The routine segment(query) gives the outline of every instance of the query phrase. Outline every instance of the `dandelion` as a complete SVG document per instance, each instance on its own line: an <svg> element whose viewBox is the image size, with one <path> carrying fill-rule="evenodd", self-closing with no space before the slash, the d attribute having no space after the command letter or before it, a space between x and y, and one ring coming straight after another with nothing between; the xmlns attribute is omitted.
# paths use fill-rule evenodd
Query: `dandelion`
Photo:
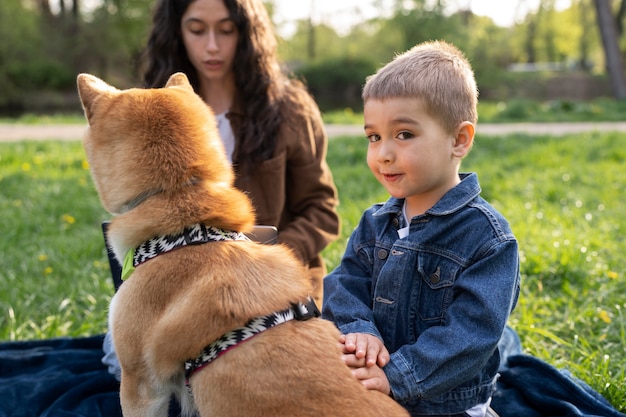
<svg viewBox="0 0 626 417"><path fill-rule="evenodd" d="M608 271L607 275L609 279L616 280L618 277L618 273L614 271Z"/></svg>
<svg viewBox="0 0 626 417"><path fill-rule="evenodd" d="M48 257L47 255L42 253L38 255L38 260L41 262L47 261Z"/></svg>
<svg viewBox="0 0 626 417"><path fill-rule="evenodd" d="M601 309L599 309L598 312L598 318L604 322L608 324L611 323L611 319L609 315L605 310Z"/></svg>
<svg viewBox="0 0 626 417"><path fill-rule="evenodd" d="M75 223L76 219L72 216L68 214L64 214L62 217L63 221L68 224L70 224L70 225Z"/></svg>
<svg viewBox="0 0 626 417"><path fill-rule="evenodd" d="M50 275L53 271L53 268L49 266L45 268L43 272L45 276L46 275Z"/></svg>
<svg viewBox="0 0 626 417"><path fill-rule="evenodd" d="M90 166L87 160L82 160L82 169L87 170L91 169L90 168Z"/></svg>
<svg viewBox="0 0 626 417"><path fill-rule="evenodd" d="M21 166L22 170L26 172L31 170L31 164L27 162L23 162Z"/></svg>

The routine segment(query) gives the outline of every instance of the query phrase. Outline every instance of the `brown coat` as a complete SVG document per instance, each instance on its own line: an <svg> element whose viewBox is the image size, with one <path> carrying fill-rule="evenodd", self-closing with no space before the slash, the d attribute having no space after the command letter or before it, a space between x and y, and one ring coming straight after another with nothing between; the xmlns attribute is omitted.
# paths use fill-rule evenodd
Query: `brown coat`
<svg viewBox="0 0 626 417"><path fill-rule="evenodd" d="M257 224L276 226L279 230L278 241L287 244L309 268L315 291L314 295L320 307L322 299L322 281L327 271L319 253L332 241L338 237L340 222L336 207L338 203L337 191L329 168L326 162L327 138L319 110L311 98L306 104L309 109L308 114L297 114L289 104L281 105L284 121L272 157L250 171L237 166L237 156L238 148L236 143L233 158L237 175L235 184L239 189L248 193L256 210ZM234 132L238 131L239 121L242 116L235 106L228 116Z"/></svg>

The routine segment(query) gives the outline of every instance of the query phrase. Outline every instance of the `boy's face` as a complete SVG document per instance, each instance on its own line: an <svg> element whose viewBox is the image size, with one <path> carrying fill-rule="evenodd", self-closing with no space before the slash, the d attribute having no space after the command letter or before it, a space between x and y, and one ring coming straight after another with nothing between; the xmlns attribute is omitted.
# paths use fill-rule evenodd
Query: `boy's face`
<svg viewBox="0 0 626 417"><path fill-rule="evenodd" d="M383 100L369 99L364 103L364 129L369 141L367 157L368 166L378 180L394 198L406 198L407 208L407 216L411 217L424 212L434 205L445 193L459 183L458 170L460 162L457 138L452 134L445 131L438 121L429 115L421 99L397 97ZM470 142L473 137L473 126L472 126Z"/></svg>

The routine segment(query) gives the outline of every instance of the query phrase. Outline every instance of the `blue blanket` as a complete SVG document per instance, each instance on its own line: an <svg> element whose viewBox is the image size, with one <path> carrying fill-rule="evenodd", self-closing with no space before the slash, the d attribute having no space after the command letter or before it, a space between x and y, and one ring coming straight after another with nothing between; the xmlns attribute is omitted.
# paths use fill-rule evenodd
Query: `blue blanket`
<svg viewBox="0 0 626 417"><path fill-rule="evenodd" d="M74 338L33 341L0 343L0 417L122 417L119 402L119 384L101 363L103 335L85 338ZM518 336L508 328L500 344L502 358L501 377L491 406L503 417L578 417L626 417L617 411L603 398L588 386L565 371L561 371L534 357L522 354ZM176 405L172 402L170 416L179 414Z"/></svg>
<svg viewBox="0 0 626 417"><path fill-rule="evenodd" d="M100 361L102 357L102 336L95 337L6 343L0 343L0 417L33 417L37 416L56 417L76 417L80 416L99 417L117 417L122 415L119 403L119 383L107 371Z"/></svg>
<svg viewBox="0 0 626 417"><path fill-rule="evenodd" d="M593 417L597 416L610 417L626 417L611 406L607 400L582 381L576 378L568 370L559 370L539 359L532 356L522 354L520 339L513 329L507 327L499 345L501 357L500 376L497 386L497 390L492 401L492 408L502 417Z"/></svg>

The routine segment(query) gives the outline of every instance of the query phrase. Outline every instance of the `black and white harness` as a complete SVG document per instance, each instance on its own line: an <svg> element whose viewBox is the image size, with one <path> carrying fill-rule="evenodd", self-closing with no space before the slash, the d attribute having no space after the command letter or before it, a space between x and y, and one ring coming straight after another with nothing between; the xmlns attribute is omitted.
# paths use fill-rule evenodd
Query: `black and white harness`
<svg viewBox="0 0 626 417"><path fill-rule="evenodd" d="M186 246L205 243L209 242L250 240L243 233L232 231L227 231L213 227L208 227L203 224L196 224L185 228L180 234L158 236L147 241L127 253L124 262L122 272L122 279L128 278L137 266L164 253Z"/></svg>
<svg viewBox="0 0 626 417"><path fill-rule="evenodd" d="M207 346L197 358L188 360L184 363L186 387L191 392L189 381L191 376L231 349L264 331L280 324L293 320L304 321L321 315L319 310L312 298L308 297L306 302L295 303L286 309L251 319L243 326L227 332L214 342ZM186 246L210 242L250 240L243 233L228 231L200 224L185 228L181 234L159 236L145 242L135 249L128 252L125 258L122 275L123 280L128 278L137 266L164 253Z"/></svg>
<svg viewBox="0 0 626 417"><path fill-rule="evenodd" d="M197 358L185 362L185 378L187 387L191 393L189 382L191 376L236 346L247 341L262 332L270 328L289 321L294 320L304 321L314 317L319 317L320 313L313 299L309 297L306 303L302 303L292 304L289 308L263 316L256 317L243 326L228 332L214 342L207 346Z"/></svg>

